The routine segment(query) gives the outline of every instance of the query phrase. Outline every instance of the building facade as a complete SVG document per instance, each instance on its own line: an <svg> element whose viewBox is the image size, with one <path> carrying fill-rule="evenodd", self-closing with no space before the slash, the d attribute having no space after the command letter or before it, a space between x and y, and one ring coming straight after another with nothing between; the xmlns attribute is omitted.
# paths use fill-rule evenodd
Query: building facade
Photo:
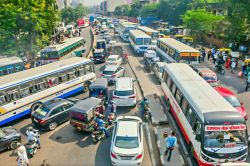
<svg viewBox="0 0 250 166"><path fill-rule="evenodd" d="M67 7L71 7L72 3L72 0L56 0L57 5L59 10L60 10Z"/></svg>

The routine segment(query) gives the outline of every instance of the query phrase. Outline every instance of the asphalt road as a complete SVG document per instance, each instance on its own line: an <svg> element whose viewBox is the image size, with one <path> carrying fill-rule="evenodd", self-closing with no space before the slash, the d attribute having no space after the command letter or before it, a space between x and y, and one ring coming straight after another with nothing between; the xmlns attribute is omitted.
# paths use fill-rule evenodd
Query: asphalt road
<svg viewBox="0 0 250 166"><path fill-rule="evenodd" d="M33 158L29 159L31 165L37 166L48 165L53 166L51 165L70 166L72 165L77 166L93 166L91 165L107 166L111 165L110 154L110 149L111 137L105 139L95 145L92 143L90 135L85 133L78 132L67 122L66 122L53 131L41 131L41 140L42 148L38 150L36 155ZM17 164L16 159L16 155L14 151L10 151L6 150L6 151L0 153L0 165L11 166ZM22 133L22 144L26 143L27 138L25 135L26 128L33 125L32 124L30 119L21 119L11 124ZM144 154L143 165L147 166L151 166L152 164L148 147L146 141L146 136L144 139ZM133 108L118 108L117 111L118 115L137 115L138 109L137 107ZM125 76L133 77L132 72L128 65L123 65L126 71ZM96 72L98 78L103 70L103 65L96 65ZM83 99L89 95L84 93L74 96L77 98ZM109 94L111 94L114 87L115 86L111 86L109 90ZM108 130L111 136L112 134L112 127ZM85 38L87 44L91 38Z"/></svg>

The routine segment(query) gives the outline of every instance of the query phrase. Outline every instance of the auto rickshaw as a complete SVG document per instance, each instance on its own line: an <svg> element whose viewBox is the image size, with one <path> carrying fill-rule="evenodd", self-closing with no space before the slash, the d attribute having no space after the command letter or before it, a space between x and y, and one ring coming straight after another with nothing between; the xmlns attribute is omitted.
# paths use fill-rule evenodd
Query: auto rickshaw
<svg viewBox="0 0 250 166"><path fill-rule="evenodd" d="M184 36L182 39L182 42L191 46L192 44L193 46L193 38L188 36Z"/></svg>
<svg viewBox="0 0 250 166"><path fill-rule="evenodd" d="M184 36L185 35L178 34L174 36L175 39L179 41L183 41L182 40Z"/></svg>
<svg viewBox="0 0 250 166"><path fill-rule="evenodd" d="M170 38L170 36L162 34L158 34L158 38Z"/></svg>
<svg viewBox="0 0 250 166"><path fill-rule="evenodd" d="M106 105L108 102L108 83L107 79L103 78L99 78L95 80L95 81L90 84L89 88L90 92L89 93L89 97L93 97L97 98L102 99L102 100Z"/></svg>
<svg viewBox="0 0 250 166"><path fill-rule="evenodd" d="M217 49L222 52L224 51L227 55L231 55L232 50L229 48L219 48L221 49Z"/></svg>
<svg viewBox="0 0 250 166"><path fill-rule="evenodd" d="M103 114L105 109L105 108L102 102L102 99L94 98L95 97L91 97L84 100L79 100L74 106L69 109L69 114L70 124L78 130L81 131L87 132L91 132L94 130L94 126L95 120L97 114Z"/></svg>

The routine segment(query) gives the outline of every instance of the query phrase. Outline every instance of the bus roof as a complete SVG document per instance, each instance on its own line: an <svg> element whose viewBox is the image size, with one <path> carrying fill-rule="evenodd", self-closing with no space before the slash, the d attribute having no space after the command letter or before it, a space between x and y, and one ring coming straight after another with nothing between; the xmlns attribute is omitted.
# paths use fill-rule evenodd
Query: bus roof
<svg viewBox="0 0 250 166"><path fill-rule="evenodd" d="M5 66L11 64L19 63L23 63L23 61L18 57L9 57L5 58L0 58L0 67L3 66Z"/></svg>
<svg viewBox="0 0 250 166"><path fill-rule="evenodd" d="M134 36L135 37L139 37L148 38L152 38L150 36L140 30L130 30L130 34Z"/></svg>
<svg viewBox="0 0 250 166"><path fill-rule="evenodd" d="M232 106L211 86L201 77L189 66L183 63L173 63L165 65L165 69L171 77L175 83L181 90L184 95L189 102L194 108L201 119L205 121L210 121L217 120L222 118L224 119L233 120L233 117L238 118L244 120L240 113Z"/></svg>
<svg viewBox="0 0 250 166"><path fill-rule="evenodd" d="M138 26L138 29L142 31L147 32L157 33L159 32L155 30L145 26Z"/></svg>
<svg viewBox="0 0 250 166"><path fill-rule="evenodd" d="M130 26L135 27L139 25L138 23L134 23L126 21L123 21L118 23L124 27L132 27Z"/></svg>
<svg viewBox="0 0 250 166"><path fill-rule="evenodd" d="M0 80L0 90L7 89L5 88L12 87L13 85L17 85L21 83L26 82L37 79L43 76L47 76L48 75L56 72L57 71L64 70L75 65L79 64L83 64L91 61L88 59L77 57L71 57L73 58L63 59L65 60L56 61L56 62L41 66L27 70L21 71L17 73L14 73L10 75L3 76Z"/></svg>
<svg viewBox="0 0 250 166"><path fill-rule="evenodd" d="M74 38L65 39L63 43L52 45L49 46L41 50L41 52L45 52L58 51L67 47L72 44L82 40L84 39L81 37L72 37Z"/></svg>
<svg viewBox="0 0 250 166"><path fill-rule="evenodd" d="M199 53L199 51L195 49L194 48L187 45L183 43L178 41L178 40L171 38L160 38L157 40L172 48L173 49L177 50L179 52L195 52Z"/></svg>

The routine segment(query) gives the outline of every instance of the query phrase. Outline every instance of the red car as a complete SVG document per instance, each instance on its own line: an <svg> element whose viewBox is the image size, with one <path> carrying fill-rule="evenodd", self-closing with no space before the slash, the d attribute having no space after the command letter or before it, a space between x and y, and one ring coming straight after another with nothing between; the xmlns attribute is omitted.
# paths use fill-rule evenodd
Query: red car
<svg viewBox="0 0 250 166"><path fill-rule="evenodd" d="M240 102L236 95L230 90L226 88L222 87L215 87L215 90L220 94L234 107L238 110L245 119L246 120L248 119L248 115L247 114L244 106L242 102Z"/></svg>

